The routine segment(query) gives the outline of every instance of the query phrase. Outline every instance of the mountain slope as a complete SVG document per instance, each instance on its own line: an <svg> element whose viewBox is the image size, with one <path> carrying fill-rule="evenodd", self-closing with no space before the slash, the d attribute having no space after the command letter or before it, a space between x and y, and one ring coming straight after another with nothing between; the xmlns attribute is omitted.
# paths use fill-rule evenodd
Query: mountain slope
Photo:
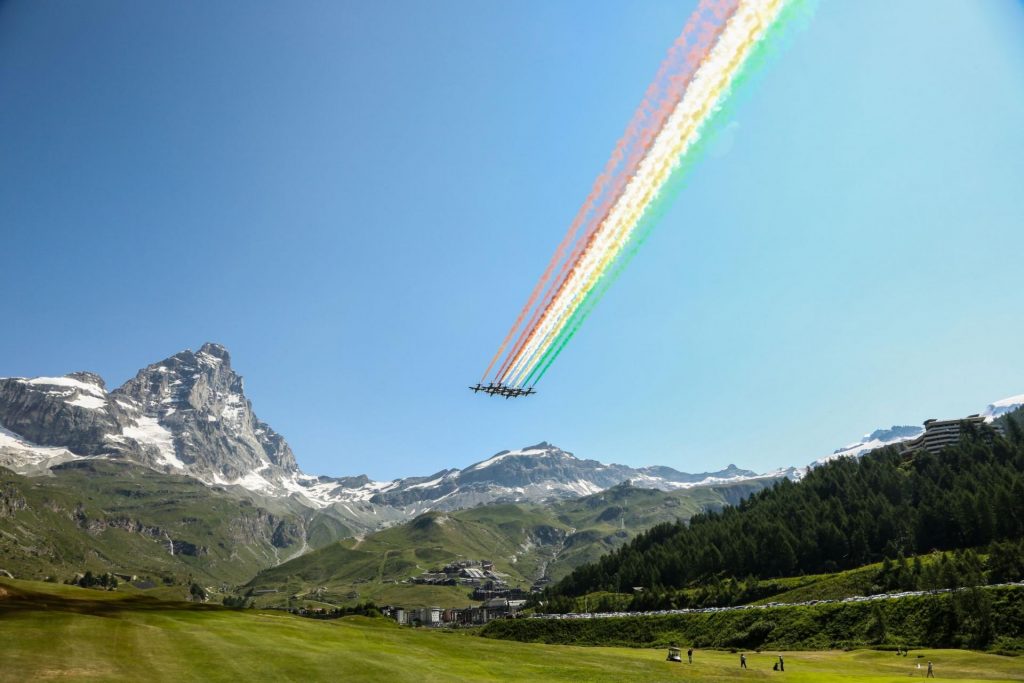
<svg viewBox="0 0 1024 683"><path fill-rule="evenodd" d="M1005 539L1017 539L1024 535L1024 443L1018 430L1013 443L998 437L987 427L977 433L967 432L961 442L935 455L922 450L903 455L898 448L882 449L859 459L841 458L813 469L798 484L786 480L734 508L694 518L689 526L678 524L656 526L621 549L574 572L555 588L558 593L573 595L599 590L625 591L634 586L674 589L727 577L768 578L857 567L890 556L919 554L933 550L975 547Z"/></svg>
<svg viewBox="0 0 1024 683"><path fill-rule="evenodd" d="M503 451L463 469L444 470L428 477L410 478L394 481L369 497L370 502L391 505L430 505L432 509L452 510L490 502L539 502L573 498L598 492L626 481L642 487L673 490L760 478L759 474L730 465L722 471L691 474L680 472L668 467L650 467L638 468L577 458L573 454L545 442L514 451Z"/></svg>
<svg viewBox="0 0 1024 683"><path fill-rule="evenodd" d="M330 546L340 538L371 533L434 512L451 513L483 505L548 507L543 525L565 533L560 539L546 531L534 538L524 525L498 532L481 547L519 564L508 570L526 582L544 574L553 579L618 547L640 529L732 502L781 478L799 479L807 468L787 468L761 475L732 465L718 471L689 474L666 467L633 467L580 458L548 443L498 453L462 469L446 469L431 475L376 482L363 475L346 477L311 476L301 472L286 440L256 416L226 348L209 342L196 351L185 350L144 368L120 387L109 392L100 376L82 371L60 377L0 378L0 466L33 478L8 484L55 496L64 517L46 518L46 497L0 521L0 532L25 569L38 575L85 566L124 568L136 567L147 552L156 552L149 569L174 573L189 565L188 557L166 560L158 543L104 546L104 537L91 532L131 509L131 527L161 529L190 546L210 548L234 546L248 555L237 571L219 568L217 552L209 552L209 577L233 577L267 568L296 554ZM226 526L187 527L159 512L175 510L182 520L203 517L187 513L193 503L201 510L214 509L227 520L245 517L244 505L263 512L249 534L240 537ZM917 426L880 430L818 462L862 454L918 435ZM418 561L419 539L395 541L395 565ZM132 509L113 490L128 490L142 477L146 506ZM1024 397L1018 396L991 403L985 415L1001 421ZM462 524L491 524L468 511L454 516ZM76 522L72 512L81 504L89 509L89 524ZM54 543L44 544L46 525L62 529ZM356 550L376 553L370 538ZM380 570L377 579L402 573ZM186 497L174 487L193 487Z"/></svg>
<svg viewBox="0 0 1024 683"><path fill-rule="evenodd" d="M54 468L50 477L28 478L0 468L0 567L18 576L53 576L62 580L89 569L98 574L111 571L149 577L156 581L183 582L190 575L207 582L239 583L259 570L285 560L302 550L306 521L299 511L271 510L220 489L211 488L191 478L158 472L132 463L98 459L70 461Z"/></svg>
<svg viewBox="0 0 1024 683"><path fill-rule="evenodd" d="M635 488L626 483L589 496L545 504L521 503L490 504L452 512L431 511L405 523L369 535L359 541L343 540L260 573L248 586L253 589L279 591L264 601L268 604L278 603L287 596L312 592L327 602L348 602L369 597L379 600L457 605L467 602L468 587L435 588L407 585L410 578L453 561L490 559L497 570L509 576L509 583L525 588L541 578L558 579L583 562L591 561L629 541L638 532L662 522L688 518L701 511L720 509L772 483L767 479L736 484L669 491Z"/></svg>
<svg viewBox="0 0 1024 683"><path fill-rule="evenodd" d="M363 475L347 477L310 476L301 472L285 439L257 417L244 393L244 381L232 368L229 352L219 344L206 343L196 352L185 350L144 368L122 386L109 392L100 376L82 371L61 377L0 379L0 465L27 476L46 475L51 467L69 461L92 458L129 460L163 472L191 476L206 484L247 491L265 501L292 499L323 514L307 542L317 547L335 540L340 526L361 534L435 510L450 511L487 503L558 501L594 493L628 480L639 486L669 490L757 479L763 475L731 466L716 472L688 474L666 467L631 467L582 459L547 443L499 453L462 469L447 469L431 475L376 482Z"/></svg>
<svg viewBox="0 0 1024 683"><path fill-rule="evenodd" d="M5 438L0 444L3 465L19 469L19 451L24 451L22 459L36 465L48 455L39 449L62 448L68 454L51 454L60 458L99 456L128 459L161 471L187 474L210 484L243 484L249 489L270 491L275 483L292 477L298 470L294 455L282 437L256 418L243 392L243 379L231 369L229 355L223 347L208 342L198 352L184 351L145 368L118 389L108 393L102 379L91 373L77 372L59 378L0 378L0 423L5 429Z"/></svg>
<svg viewBox="0 0 1024 683"><path fill-rule="evenodd" d="M112 393L116 401L133 413L133 417L155 419L159 426L173 434L173 456L168 452L169 466L187 470L194 476L220 484L248 478L260 489L260 478L269 483L298 471L294 455L284 439L253 413L250 401L245 397L242 378L232 370L228 351L220 345L207 343L196 353L186 350L141 370L137 375Z"/></svg>

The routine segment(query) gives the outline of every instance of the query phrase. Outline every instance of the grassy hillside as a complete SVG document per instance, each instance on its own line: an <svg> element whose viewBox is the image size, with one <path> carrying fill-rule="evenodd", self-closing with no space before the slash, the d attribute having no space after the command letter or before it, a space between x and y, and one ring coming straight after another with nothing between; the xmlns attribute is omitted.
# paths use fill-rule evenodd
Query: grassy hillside
<svg viewBox="0 0 1024 683"><path fill-rule="evenodd" d="M125 462L96 460L67 463L54 469L52 477L25 478L0 467L0 567L20 577L67 579L79 572L103 573L113 571L149 577L158 583L186 581L190 575L206 585L233 584L247 580L257 571L285 560L303 550L304 511L284 500L273 509L183 476L163 474ZM334 533L345 533L347 529L334 527Z"/></svg>
<svg viewBox="0 0 1024 683"><path fill-rule="evenodd" d="M620 486L589 496L559 503L554 506L554 513L560 522L575 530L548 569L548 576L555 581L561 579L577 567L594 561L603 555L623 545L640 532L661 523L685 520L700 512L720 509L728 504L735 504L751 493L764 488L764 482L751 482L718 487L700 488L671 492Z"/></svg>
<svg viewBox="0 0 1024 683"><path fill-rule="evenodd" d="M936 455L922 451L906 454L895 448L881 449L859 459L843 458L812 469L800 483L785 481L721 512L694 516L689 524L660 524L594 563L578 567L551 591L568 597L596 591L626 591L642 585L651 593L707 586L726 579L741 580L750 577L765 579L834 572L888 559L943 550L985 547L1024 538L1024 434L1011 435L1013 440L1000 439L989 427L964 424L964 439Z"/></svg>
<svg viewBox="0 0 1024 683"><path fill-rule="evenodd" d="M701 510L719 508L743 493L739 486L668 493L621 487L587 498L547 506L527 504L483 506L450 514L430 513L414 521L372 534L360 541L352 538L353 530L327 510L313 511L289 500L271 500L207 485L190 478L159 473L127 462L93 460L68 463L53 469L53 476L28 478L0 468L0 568L22 578L67 580L77 574L114 572L148 578L160 586L178 586L170 592L177 596L194 580L206 587L229 591L267 569L251 586L280 591L260 596L260 603L283 604L289 595L311 593L317 603L346 604L367 599L429 604L465 605L467 589L411 587L398 582L455 559L492 559L513 584L527 586L544 574L556 578L624 543L637 532L659 522L688 517Z"/></svg>
<svg viewBox="0 0 1024 683"><path fill-rule="evenodd" d="M520 619L491 622L482 630L485 636L531 642L593 645L662 646L674 641L701 647L756 649L814 649L886 645L918 647L967 647L1024 652L1024 588L987 588L944 594L912 596L899 599L667 615L584 619Z"/></svg>
<svg viewBox="0 0 1024 683"><path fill-rule="evenodd" d="M411 521L370 535L358 542L350 539L332 544L260 573L247 587L257 590L278 589L279 593L261 596L258 604L284 604L290 595L300 594L333 604L348 604L369 599L413 605L443 604L464 606L469 603L468 588L420 586L402 583L411 577L458 559L493 559L497 570L508 575L511 583L528 586L542 556L540 540L564 537L568 530L556 522L538 505L496 505L452 513L429 512Z"/></svg>
<svg viewBox="0 0 1024 683"><path fill-rule="evenodd" d="M999 556L972 551L948 553L938 552L894 562L881 562L839 572L767 579L748 578L740 581L729 579L663 593L653 598L650 594L617 593L602 591L566 598L562 596L539 596L544 606L536 605L537 611L562 613L571 612L592 612L647 611L668 609L718 607L775 603L798 603L819 600L839 600L850 597L954 587L961 585L983 585L1018 580L1021 575L992 574L1000 558L1024 562L1024 548L1008 544L999 547ZM1003 569L1016 570L1003 562ZM937 583L928 583L932 576Z"/></svg>
<svg viewBox="0 0 1024 683"><path fill-rule="evenodd" d="M399 682L448 681L698 681L769 680L778 652L748 653L748 670L740 672L735 654L698 650L693 665L666 663L664 649L594 648L532 644L479 638L469 634L399 628L389 621L354 617L331 621L309 620L283 613L248 610L239 612L45 584L0 580L0 642L4 643L0 681L29 681L58 678L79 680L130 681L346 680ZM898 681L915 672L916 654L935 663L937 676L965 681L1024 681L1024 670L1019 659L955 650L925 650L902 659L889 652L785 652L787 679L801 683Z"/></svg>
<svg viewBox="0 0 1024 683"><path fill-rule="evenodd" d="M361 540L345 539L259 573L246 588L279 591L258 596L260 606L288 604L293 594L329 604L351 604L369 599L413 606L466 606L469 588L414 586L404 582L421 573L459 559L490 559L497 570L508 575L510 584L527 587L544 575L557 579L569 573L575 567L624 544L638 532L662 522L686 519L701 511L718 509L763 486L761 482L747 484L666 492L620 486L587 497L550 504L496 504L448 513L429 512L411 521L367 536Z"/></svg>

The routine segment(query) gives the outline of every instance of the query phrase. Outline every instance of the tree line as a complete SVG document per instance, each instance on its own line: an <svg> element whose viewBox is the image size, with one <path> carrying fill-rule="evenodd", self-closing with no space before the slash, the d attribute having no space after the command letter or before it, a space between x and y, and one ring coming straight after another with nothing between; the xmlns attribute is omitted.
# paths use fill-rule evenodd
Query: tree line
<svg viewBox="0 0 1024 683"><path fill-rule="evenodd" d="M740 595L764 579L833 572L890 559L879 579L885 586L911 590L954 584L967 585L1021 579L1024 567L1024 462L1024 432L1018 422L1008 418L1006 439L986 427L962 423L962 441L936 454L920 451L904 455L894 446L858 458L841 458L810 470L800 482L784 480L735 506L694 516L688 524L680 521L656 526L594 563L582 566L548 590L548 600L600 591L627 592L643 586L647 601L685 588L714 587ZM969 548L983 549L987 557L984 563L961 554L945 563L924 563L901 558ZM732 595L726 604L752 596Z"/></svg>

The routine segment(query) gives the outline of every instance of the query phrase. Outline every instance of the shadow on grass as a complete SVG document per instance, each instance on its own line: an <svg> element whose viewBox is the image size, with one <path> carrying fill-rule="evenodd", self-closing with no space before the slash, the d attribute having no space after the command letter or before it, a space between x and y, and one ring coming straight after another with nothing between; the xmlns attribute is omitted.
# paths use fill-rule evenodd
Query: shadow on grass
<svg viewBox="0 0 1024 683"><path fill-rule="evenodd" d="M5 583L0 586L0 617L21 613L49 611L85 614L97 616L116 615L127 612L185 611L204 612L224 612L233 611L218 605L197 604L181 601L167 601L143 595L118 595L103 591L96 591L98 597L92 598L88 595L89 589L81 589L83 593L70 596L28 590Z"/></svg>

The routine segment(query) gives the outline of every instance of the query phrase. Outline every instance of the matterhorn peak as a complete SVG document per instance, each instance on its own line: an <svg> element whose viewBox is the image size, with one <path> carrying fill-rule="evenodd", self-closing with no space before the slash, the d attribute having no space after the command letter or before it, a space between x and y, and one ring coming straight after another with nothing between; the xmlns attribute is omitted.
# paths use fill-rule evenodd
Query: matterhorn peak
<svg viewBox="0 0 1024 683"><path fill-rule="evenodd" d="M230 355L226 347L220 344L212 342L206 342L199 350L198 354L205 354L221 360L230 365Z"/></svg>

